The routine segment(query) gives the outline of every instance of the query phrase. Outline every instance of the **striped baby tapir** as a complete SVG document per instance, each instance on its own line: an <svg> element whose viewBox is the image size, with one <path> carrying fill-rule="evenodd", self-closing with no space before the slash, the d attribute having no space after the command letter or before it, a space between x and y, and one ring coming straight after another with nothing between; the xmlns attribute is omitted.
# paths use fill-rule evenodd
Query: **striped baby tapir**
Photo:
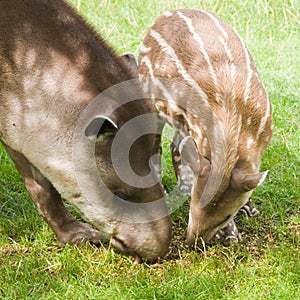
<svg viewBox="0 0 300 300"><path fill-rule="evenodd" d="M198 9L182 9L167 12L158 18L148 32L141 46L138 62L140 75L145 81L145 89L151 93L158 111L163 120L175 128L175 134L172 145L173 162L179 187L182 191L191 193L189 220L187 232L187 243L192 246L210 242L216 238L226 243L239 241L240 236L232 218L241 210L251 216L259 214L250 199L253 190L265 180L268 171L259 172L262 156L272 137L272 122L271 105L263 84L260 79L250 53L234 29L213 14Z"/></svg>

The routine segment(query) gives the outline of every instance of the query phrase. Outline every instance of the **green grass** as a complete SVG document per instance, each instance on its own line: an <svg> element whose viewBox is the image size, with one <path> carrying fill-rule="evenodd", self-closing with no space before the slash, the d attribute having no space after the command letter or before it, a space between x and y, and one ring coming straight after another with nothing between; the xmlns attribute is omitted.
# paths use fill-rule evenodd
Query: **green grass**
<svg viewBox="0 0 300 300"><path fill-rule="evenodd" d="M188 215L188 202L172 215L174 232L174 238L171 245L172 251L163 261L153 265L134 265L131 259L118 254L110 246L97 247L88 245L60 247L50 229L38 214L9 158L1 147L0 155L0 299L7 299L244 299L300 299L299 285L300 273L299 251L300 247L300 128L299 85L300 63L299 1L286 0L220 1L170 1L93 0L71 1L117 50L120 54L129 51L137 55L139 46L149 27L160 14L169 9L184 7L196 7L205 9L218 15L235 27L249 47L272 101L275 128L272 142L263 159L262 169L271 169L268 178L264 184L255 191L253 198L262 213L259 218L247 220L241 217L236 220L244 239L242 244L225 247L217 245L198 251L187 249L183 244ZM169 156L165 153L166 171L164 182L169 189L174 184Z"/></svg>

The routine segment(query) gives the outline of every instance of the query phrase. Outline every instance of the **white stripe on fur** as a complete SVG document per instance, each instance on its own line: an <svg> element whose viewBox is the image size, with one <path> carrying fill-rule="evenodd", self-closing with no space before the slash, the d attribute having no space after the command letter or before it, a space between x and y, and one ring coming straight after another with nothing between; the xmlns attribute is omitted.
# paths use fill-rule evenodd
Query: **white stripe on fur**
<svg viewBox="0 0 300 300"><path fill-rule="evenodd" d="M209 56L206 51L204 45L203 41L198 33L196 32L194 26L193 28L192 20L178 11L177 13L179 17L185 21L188 27L190 32L197 43L199 44L200 50L207 64L208 64L209 72L211 76L215 86L216 88L218 84L217 81L217 77L213 67L210 60ZM215 100L218 102L218 99Z"/></svg>
<svg viewBox="0 0 300 300"><path fill-rule="evenodd" d="M220 23L218 19L213 15L205 11L201 10L201 12L208 16L214 23L216 26L220 31L226 40L227 38L228 40L228 34L224 28Z"/></svg>
<svg viewBox="0 0 300 300"><path fill-rule="evenodd" d="M174 50L162 37L159 33L152 29L150 31L150 35L155 39L162 49L162 51L167 53L174 61L178 69L178 71L182 76L199 94L204 101L207 106L209 105L207 100L208 100L207 96L205 93L198 84L190 75L186 70L183 65L179 58L177 56Z"/></svg>

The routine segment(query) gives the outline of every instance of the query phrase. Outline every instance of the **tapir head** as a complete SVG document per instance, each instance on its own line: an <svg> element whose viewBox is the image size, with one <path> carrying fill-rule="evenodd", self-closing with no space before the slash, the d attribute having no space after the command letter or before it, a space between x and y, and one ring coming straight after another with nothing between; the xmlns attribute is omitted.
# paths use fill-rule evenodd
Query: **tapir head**
<svg viewBox="0 0 300 300"><path fill-rule="evenodd" d="M183 140L181 147L181 154L183 163L189 166L193 173L194 179L194 183L192 191L192 195L187 236L187 243L191 246L197 244L201 245L202 242L208 243L220 229L224 228L233 218L237 213L248 201L254 189L264 181L267 175L268 171L262 172L254 172L247 169L245 165L235 164L233 168L229 168L225 173L221 184L216 193L209 197L205 197L204 193L206 184L211 173L211 163L207 158L199 156L196 145L193 139L189 137Z"/></svg>
<svg viewBox="0 0 300 300"><path fill-rule="evenodd" d="M203 183L207 175L203 173L199 175L192 196L194 200L198 199L198 201L192 201L190 209L190 216L187 237L187 242L191 245L196 241L201 243L200 239L202 238L205 243L208 243L220 229L225 228L241 208L248 202L253 190L263 182L268 172L249 173L237 167L232 170L231 175L226 187L218 192L211 200L209 203L204 206L201 205L201 192L203 192Z"/></svg>
<svg viewBox="0 0 300 300"><path fill-rule="evenodd" d="M145 259L154 260L165 255L168 249L171 235L171 224L165 201L165 192L160 182L159 169L160 134L157 130L157 118L149 101L144 99L131 101L123 104L113 99L111 94L100 97L97 113L92 112L84 129L84 137L89 149L92 149L86 157L91 160L89 164L91 168L79 174L89 172L89 176L83 180L86 197L91 207L85 206L85 211L81 211L85 218L96 227L110 235L112 244L125 253ZM87 163L83 158L82 165L86 167Z"/></svg>

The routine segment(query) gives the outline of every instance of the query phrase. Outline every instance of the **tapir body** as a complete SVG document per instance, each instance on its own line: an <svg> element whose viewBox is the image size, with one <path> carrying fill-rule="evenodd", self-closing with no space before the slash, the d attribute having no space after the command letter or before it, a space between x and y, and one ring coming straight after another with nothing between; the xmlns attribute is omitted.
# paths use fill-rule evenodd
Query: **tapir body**
<svg viewBox="0 0 300 300"><path fill-rule="evenodd" d="M187 238L187 242L192 245L211 241L214 236L219 237L225 227L227 234L226 238L238 241L238 233L233 220L239 209L249 202L253 190L264 181L268 172L259 172L262 156L271 139L272 131L271 105L264 86L259 77L251 55L236 32L222 20L210 13L195 9L184 9L167 12L158 18L148 32L141 46L139 60L139 74L149 83L144 86L152 94L157 109L163 120L171 124L177 130L173 143L173 161L180 187L184 191L191 192L191 202ZM258 212L253 209L249 214Z"/></svg>
<svg viewBox="0 0 300 300"><path fill-rule="evenodd" d="M168 249L171 226L163 199L156 207L156 211L146 205L141 208L131 205L130 215L133 219L121 219L126 203L133 204L148 204L164 198L164 192L158 180L153 180L156 184L136 187L124 182L114 169L111 153L114 138L123 124L138 116L149 115L147 126L151 127L155 133L157 121L151 104L148 100L135 98L135 94L140 95L138 85L134 83L131 89L124 89L115 98L113 91L102 97L83 130L76 136L77 129L83 113L89 106L98 94L109 88L137 77L137 70L132 68L126 57L119 57L106 43L64 0L12 0L0 1L0 139L22 177L29 192L39 211L55 233L61 243L76 243L82 240L98 242L105 236L110 236L113 244L126 253L141 258L153 260L164 255ZM132 145L129 160L133 170L142 178L151 173L150 160L156 148L156 134L147 134L138 138ZM81 215L90 225L77 221L64 207L61 196L78 210ZM94 157L84 166L85 148L93 149ZM125 143L130 141L132 133L136 136L135 128L125 131L123 136ZM95 162L97 174L91 170L90 161ZM122 102L122 98L138 99L129 103ZM96 184L95 176L101 178L102 186ZM74 147L78 139L82 139L78 148ZM89 190L95 198L86 197ZM78 182L83 178L85 182Z"/></svg>

